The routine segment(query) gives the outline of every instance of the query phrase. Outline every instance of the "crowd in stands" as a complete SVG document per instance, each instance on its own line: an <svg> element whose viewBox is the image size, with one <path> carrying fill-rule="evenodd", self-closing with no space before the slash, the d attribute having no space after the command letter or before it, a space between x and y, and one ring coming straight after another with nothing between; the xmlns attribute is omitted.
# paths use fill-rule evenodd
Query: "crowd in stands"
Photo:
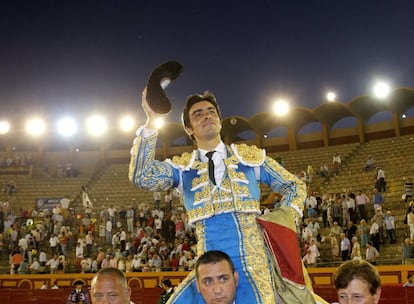
<svg viewBox="0 0 414 304"><path fill-rule="evenodd" d="M95 272L102 268L115 267L125 271L193 270L195 262L196 241L193 230L188 224L187 217L183 208L179 207L179 198L176 192L166 193L164 203L167 208L157 208L160 202L139 202L134 199L129 203L125 204L128 208L112 206L98 210L93 210L93 206L84 187L82 187L82 206L81 210L74 219L70 211L71 200L66 196L51 210L45 209L40 211L33 208L22 210L18 217L12 208L1 208L0 217L5 219L0 227L2 239L2 250L10 253L10 273L62 273L68 271Z"/></svg>
<svg viewBox="0 0 414 304"><path fill-rule="evenodd" d="M94 272L107 267L115 267L126 272L132 272L190 270L194 269L197 243L194 233L194 228L188 224L187 215L181 205L178 191L168 191L164 195L160 192L153 193L153 202L141 202L133 199L120 207L112 205L108 207L98 209L89 197L86 187L81 186L81 202L75 215L72 211L74 202L66 195L53 209L38 210L35 208L21 209L18 215L5 201L0 209L0 253L8 252L10 256L10 273L60 273L69 271ZM331 245L331 261L342 261L350 259L365 259L374 264L381 253L380 246L385 243L394 244L398 241L395 233L396 221L391 211L386 208L383 193L386 189L385 174L381 169L377 168L370 156L364 169L367 171L376 170L375 187L371 194L360 191L330 194L326 190L321 193L309 191L305 204L303 220L297 224L298 237L303 253L303 262L308 266L316 266L322 262L319 248L323 241ZM414 258L413 242L414 236L414 201L408 207L405 224L410 228L410 236L404 244L403 258L407 260ZM341 168L340 155L334 154L330 172L337 174ZM405 200L412 199L412 183L408 177L405 182L411 185L411 193L409 186L405 185ZM308 169L308 175L313 174L313 169ZM321 230L330 231L322 235ZM266 207L263 212L270 212Z"/></svg>
<svg viewBox="0 0 414 304"><path fill-rule="evenodd" d="M31 165L32 163L32 157L30 154L22 153L17 153L15 152L10 155L1 155L0 153L0 168L17 167L26 167Z"/></svg>

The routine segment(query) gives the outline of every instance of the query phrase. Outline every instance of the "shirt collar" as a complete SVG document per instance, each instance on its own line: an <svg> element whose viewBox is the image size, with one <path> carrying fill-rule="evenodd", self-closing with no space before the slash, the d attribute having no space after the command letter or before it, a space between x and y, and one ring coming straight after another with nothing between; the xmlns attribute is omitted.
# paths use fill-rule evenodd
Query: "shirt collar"
<svg viewBox="0 0 414 304"><path fill-rule="evenodd" d="M216 153L214 154L219 154L220 156L220 158L224 159L226 156L227 150L225 145L221 140L220 142L212 151L214 150ZM205 161L207 161L208 160L206 156L204 155L210 150L198 149L199 151L200 156L200 160Z"/></svg>

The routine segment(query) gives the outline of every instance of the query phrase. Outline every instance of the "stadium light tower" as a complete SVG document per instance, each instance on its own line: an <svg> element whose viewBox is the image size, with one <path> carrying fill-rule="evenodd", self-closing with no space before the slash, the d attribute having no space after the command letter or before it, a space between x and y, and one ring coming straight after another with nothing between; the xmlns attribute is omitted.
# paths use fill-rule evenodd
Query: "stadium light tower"
<svg viewBox="0 0 414 304"><path fill-rule="evenodd" d="M99 115L93 115L87 120L86 125L88 133L92 135L97 137L101 136L106 133L108 126L107 122L105 118Z"/></svg>
<svg viewBox="0 0 414 304"><path fill-rule="evenodd" d="M39 118L34 118L29 120L28 120L26 124L26 130L28 133L29 134L35 137L38 137L44 134L46 130L46 123L42 120Z"/></svg>
<svg viewBox="0 0 414 304"><path fill-rule="evenodd" d="M10 124L6 121L0 121L0 135L4 135L8 133L10 129Z"/></svg>
<svg viewBox="0 0 414 304"><path fill-rule="evenodd" d="M386 98L389 94L391 89L390 88L389 84L388 84L384 82L379 82L374 85L373 91L376 97L382 99Z"/></svg>
<svg viewBox="0 0 414 304"><path fill-rule="evenodd" d="M289 103L286 101L282 99L278 99L273 105L273 112L278 116L284 116L289 112L290 108Z"/></svg>
<svg viewBox="0 0 414 304"><path fill-rule="evenodd" d="M77 133L78 128L76 122L73 118L69 117L64 117L57 122L57 129L58 133L65 137L69 137L72 136Z"/></svg>

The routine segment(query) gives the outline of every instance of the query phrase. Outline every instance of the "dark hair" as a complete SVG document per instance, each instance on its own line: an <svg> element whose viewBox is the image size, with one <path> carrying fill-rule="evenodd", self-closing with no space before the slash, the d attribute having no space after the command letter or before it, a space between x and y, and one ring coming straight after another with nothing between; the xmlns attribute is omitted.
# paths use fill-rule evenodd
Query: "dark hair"
<svg viewBox="0 0 414 304"><path fill-rule="evenodd" d="M208 251L201 255L197 260L195 270L196 268L196 277L198 277L199 273L198 275L199 266L205 264L215 264L222 261L227 261L231 269L232 273L234 273L235 272L234 265L230 257L225 253L221 251L218 251L214 250L212 251Z"/></svg>
<svg viewBox="0 0 414 304"><path fill-rule="evenodd" d="M186 101L182 114L182 123L185 128L190 127L191 127L189 111L193 105L199 102L204 101L210 102L216 109L218 115L221 120L221 115L219 107L217 103L216 98L213 93L209 92L210 91L206 91L202 94L197 94L189 96ZM195 138L191 135L190 137L194 142Z"/></svg>
<svg viewBox="0 0 414 304"><path fill-rule="evenodd" d="M170 279L164 279L162 282L162 284L170 288L172 287L172 284Z"/></svg>
<svg viewBox="0 0 414 304"><path fill-rule="evenodd" d="M371 264L369 262L357 260L351 260L345 262L339 266L333 278L335 287L337 290L346 288L353 279L359 279L368 283L369 287L369 291L371 295L376 294L378 289L381 285L381 281L380 276L376 268Z"/></svg>

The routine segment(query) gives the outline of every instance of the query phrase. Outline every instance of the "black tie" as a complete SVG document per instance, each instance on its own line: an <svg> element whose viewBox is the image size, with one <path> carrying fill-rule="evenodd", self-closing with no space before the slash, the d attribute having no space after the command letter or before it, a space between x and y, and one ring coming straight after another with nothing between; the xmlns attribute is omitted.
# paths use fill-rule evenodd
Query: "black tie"
<svg viewBox="0 0 414 304"><path fill-rule="evenodd" d="M209 177L211 181L215 186L216 184L214 173L214 167L215 169L214 163L212 158L213 154L217 151L211 151L206 153L206 157L208 158L208 165Z"/></svg>

